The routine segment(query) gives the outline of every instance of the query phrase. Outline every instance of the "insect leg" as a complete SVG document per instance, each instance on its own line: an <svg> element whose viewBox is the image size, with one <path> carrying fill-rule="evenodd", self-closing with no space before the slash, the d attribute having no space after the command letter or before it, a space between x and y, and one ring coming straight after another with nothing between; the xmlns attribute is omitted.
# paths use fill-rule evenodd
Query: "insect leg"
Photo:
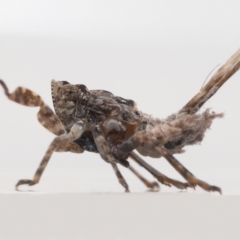
<svg viewBox="0 0 240 240"><path fill-rule="evenodd" d="M159 182L170 187L173 185L174 186L177 188L181 189L185 189L190 186L188 185L190 184L181 182L180 181L169 178L151 166L147 163L139 156L136 153L132 152L131 151L130 157L149 172L156 178L157 178Z"/></svg>
<svg viewBox="0 0 240 240"><path fill-rule="evenodd" d="M112 153L111 152L109 147L103 135L102 131L98 125L96 125L93 129L92 131L94 138L96 144L100 155L101 155L102 159L111 164L118 179L120 184L125 188L125 192L129 192L129 188L127 183L122 175L119 170L117 166L116 161Z"/></svg>
<svg viewBox="0 0 240 240"><path fill-rule="evenodd" d="M25 179L19 180L15 187L17 191L20 185L22 185L26 184L31 186L37 184L40 180L41 176L47 165L54 151L61 152L66 151L70 151L76 153L81 153L84 151L78 145L73 142L71 142L80 137L84 128L84 124L80 121L73 125L70 132L67 134L65 134L55 138L50 145L47 150L35 174L32 180L28 179Z"/></svg>
<svg viewBox="0 0 240 240"><path fill-rule="evenodd" d="M136 161L147 170L155 177L159 180L158 181L168 186L172 185L176 187L181 189L185 189L188 187L194 187L194 185L189 182L187 183L183 183L179 181L172 179L169 178L158 171L152 167L144 161L134 153L132 151L138 147L143 141L144 143L144 137L146 134L144 136L144 131L140 131L136 133L130 138L121 144L115 147L115 145L112 149L113 154L118 158L123 158L128 154L130 153L130 157ZM162 153L160 150L162 150L157 149Z"/></svg>
<svg viewBox="0 0 240 240"><path fill-rule="evenodd" d="M64 133L65 132L64 128L62 124L52 110L47 106L39 95L28 89L22 87L18 87L13 93L9 93L9 92L8 88L3 80L0 80L0 84L3 88L6 95L9 99L19 104L31 107L40 107L40 109L37 115L38 120L41 124L42 125L51 132L58 136Z"/></svg>
<svg viewBox="0 0 240 240"><path fill-rule="evenodd" d="M197 185L207 191L215 191L220 193L221 194L222 192L220 188L216 186L209 185L209 184L197 178L187 169L173 156L163 149L160 149L160 150L162 154L169 163L185 178L191 186L195 187Z"/></svg>
<svg viewBox="0 0 240 240"><path fill-rule="evenodd" d="M59 137L55 138L48 148L37 170L34 175L33 179L25 179L19 180L15 187L16 191L20 185L28 184L27 185L31 186L36 184L39 183L41 177L52 155L54 151L60 152L64 152L69 151L76 153L82 153L83 151L78 145L72 142L67 142Z"/></svg>
<svg viewBox="0 0 240 240"><path fill-rule="evenodd" d="M149 181L145 178L131 166L129 166L129 170L133 172L140 180L141 181L145 184L145 186L151 189L152 191L157 192L159 191L159 184L156 182L151 182Z"/></svg>

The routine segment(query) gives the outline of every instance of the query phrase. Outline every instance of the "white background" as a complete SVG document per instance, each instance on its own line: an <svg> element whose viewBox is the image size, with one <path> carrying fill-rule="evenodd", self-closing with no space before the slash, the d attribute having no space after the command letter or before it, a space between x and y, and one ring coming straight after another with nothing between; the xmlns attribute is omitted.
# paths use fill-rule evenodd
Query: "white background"
<svg viewBox="0 0 240 240"><path fill-rule="evenodd" d="M0 1L0 76L12 91L18 86L24 86L37 92L52 107L50 83L51 79L64 80L77 84L84 84L90 89L105 89L117 95L135 100L140 110L161 118L165 117L178 110L198 92L207 76L218 64L223 63L240 47L240 18L238 1L110 1L29 1ZM224 119L216 120L200 146L188 147L186 153L176 157L198 177L213 184L220 186L225 194L240 194L240 149L239 145L240 123L240 74L238 73L203 107L226 113ZM44 153L54 136L45 130L38 122L36 118L37 109L23 107L8 100L0 90L0 192L14 191L14 185L19 179L32 177ZM85 153L80 155L65 153L55 153L52 158L38 186L31 187L33 191L48 192L122 192L123 188L119 184L111 168L97 154ZM156 159L144 158L151 164L170 177L181 178L168 164L164 159ZM121 169L133 192L144 192L146 188L125 169ZM162 191L179 191L163 187ZM147 172L145 176L152 178Z"/></svg>

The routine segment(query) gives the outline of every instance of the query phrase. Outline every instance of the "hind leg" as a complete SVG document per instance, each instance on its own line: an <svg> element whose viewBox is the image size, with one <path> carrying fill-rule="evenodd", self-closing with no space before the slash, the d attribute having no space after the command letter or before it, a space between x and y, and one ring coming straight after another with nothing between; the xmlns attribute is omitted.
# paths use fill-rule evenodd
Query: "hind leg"
<svg viewBox="0 0 240 240"><path fill-rule="evenodd" d="M209 191L215 192L215 191L220 193L221 195L222 193L222 192L220 188L216 186L209 185L209 184L197 178L187 169L173 156L163 149L162 148L160 149L159 147L159 149L164 157L184 178L188 181L189 185L193 187L198 186L199 186L205 190L211 192Z"/></svg>
<svg viewBox="0 0 240 240"><path fill-rule="evenodd" d="M189 185L188 183L183 183L179 181L169 178L158 171L152 167L144 161L137 155L132 151L138 147L138 146L144 142L144 138L145 134L144 131L140 131L135 133L132 137L125 141L121 144L117 146L115 146L111 149L113 153L116 158L123 158L130 154L130 157L137 162L148 171L155 177L157 178L159 182L168 186L172 185L180 189L185 189L190 186Z"/></svg>
<svg viewBox="0 0 240 240"><path fill-rule="evenodd" d="M130 157L149 172L156 178L158 179L158 181L167 186L172 187L170 186L175 186L176 188L183 189L187 189L187 187L190 187L188 183L184 183L174 179L169 178L151 166L147 163L139 156L135 153L133 151L130 155Z"/></svg>

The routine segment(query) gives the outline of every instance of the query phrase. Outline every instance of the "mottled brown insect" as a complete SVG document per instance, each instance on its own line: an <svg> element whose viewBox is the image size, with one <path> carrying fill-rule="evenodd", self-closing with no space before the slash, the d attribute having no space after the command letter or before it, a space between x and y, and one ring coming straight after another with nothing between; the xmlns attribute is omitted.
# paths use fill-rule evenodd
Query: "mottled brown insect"
<svg viewBox="0 0 240 240"><path fill-rule="evenodd" d="M39 95L28 89L19 86L13 93L9 93L8 89L4 81L0 80L0 82L8 98L13 101L23 105L41 107L37 115L39 122L56 136L47 150L32 180L26 179L20 180L16 185L16 189L23 184L33 185L39 182L41 176L51 156L54 151L60 152L69 151L76 153L82 153L85 151L95 152L100 154L101 158L111 165L120 183L125 189L126 192L130 191L128 185L119 170L117 164L121 165L128 168L149 188L156 191L158 190L158 183L148 181L142 176L129 164L128 159L131 158L148 171L160 182L168 186L174 186L180 189L185 189L191 187L199 186L207 191L216 191L222 193L219 187L213 186L197 178L184 167L173 155L174 154L183 152L184 146L194 144L202 141L206 130L211 126L213 119L224 116L207 110L200 113L199 111L201 107L240 67L240 51L238 51L219 69L211 79L192 100L188 103L178 112L169 116L165 119L154 118L138 110L134 101L113 95L112 93L102 90L88 90L86 86L81 84L73 85L66 81L56 81L52 80L52 97L56 114L46 105ZM167 177L149 165L134 152L135 149L142 155L156 158L163 157L188 181L185 183Z"/></svg>

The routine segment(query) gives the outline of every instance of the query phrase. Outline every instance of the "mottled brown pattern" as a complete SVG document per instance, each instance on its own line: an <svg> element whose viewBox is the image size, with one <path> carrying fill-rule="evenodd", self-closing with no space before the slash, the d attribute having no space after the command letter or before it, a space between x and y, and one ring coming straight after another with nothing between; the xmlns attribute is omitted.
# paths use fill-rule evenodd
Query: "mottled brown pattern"
<svg viewBox="0 0 240 240"><path fill-rule="evenodd" d="M0 84L3 88L6 95L9 99L22 105L40 108L37 117L40 123L46 128L57 136L50 145L43 158L32 180L26 179L20 180L16 185L16 190L21 185L25 184L32 185L38 183L54 151L60 152L69 151L76 153L81 153L85 150L98 153L100 154L101 158L111 165L117 177L120 184L124 187L126 192L130 191L127 183L118 168L117 163L128 168L149 188L153 190L158 190L158 184L147 180L141 175L129 164L128 159L131 158L153 175L159 182L168 186L174 186L180 189L199 186L207 191L216 191L222 193L219 187L213 186L197 178L176 159L172 154L184 152L185 145L192 145L200 142L204 139L205 133L210 127L214 119L221 118L224 114L216 114L208 109L202 112L199 111L202 105L217 92L217 91L240 67L240 51L237 51L216 73L206 85L179 111L164 119L155 118L138 110L136 103L132 100L122 98L104 90L89 90L85 85L81 84L73 85L66 81L52 81L52 96L56 115L43 101L39 95L28 89L19 86L13 93L9 93L7 86L1 79ZM152 167L132 151L137 150L140 154L156 158L163 157L188 181L185 183L169 178Z"/></svg>
<svg viewBox="0 0 240 240"><path fill-rule="evenodd" d="M22 87L18 87L13 93L9 93L8 89L5 83L1 80L0 79L0 84L3 86L5 93L9 99L13 101L22 105L33 107L40 107L40 109L37 115L37 117L39 121L42 125L43 126L54 134L56 135L60 135L64 133L65 131L62 124L54 113L43 101L39 95L28 89Z"/></svg>
<svg viewBox="0 0 240 240"><path fill-rule="evenodd" d="M40 123L46 128L57 136L50 145L41 162L32 180L26 179L19 180L16 186L16 190L21 185L34 185L38 183L50 159L53 152L64 152L69 151L75 153L82 153L84 150L96 152L97 147L93 137L89 130L95 126L82 121L75 121L78 119L84 119L81 114L85 113L88 111L87 107L82 106L82 110L77 109L75 104L78 102L75 98L80 88L81 104L87 104L90 95L85 85L71 85L66 81L61 81L57 82L53 80L52 82L53 102L58 116L56 116L52 110L45 104L39 95L28 89L19 86L14 92L10 94L6 85L1 79L0 84L3 88L6 95L9 99L17 103L27 106L36 107L40 107L37 117ZM95 95L94 100L98 103L102 101L102 98L98 100L95 96L104 96L104 100L109 103L113 102L116 105L114 101L115 96L107 91L99 90L95 90L93 95ZM117 167L113 156L110 162L115 172L119 179L119 181L124 187L127 193L129 191L128 186ZM127 134L125 128L124 133L121 129L120 133L116 130L116 135L122 136L116 143L122 142L129 134L133 134L133 130L129 130ZM110 134L107 139L111 142L115 135L110 131L114 129L113 128L109 130L109 124L105 123L103 128L106 132L105 135ZM116 97L119 102L130 106L131 108L134 107L133 101L124 99L119 97ZM129 164L125 159L120 159L116 161L120 163L127 168ZM153 187L155 191L157 191L156 184L146 184L147 180L143 183L152 190ZM142 182L144 177L131 170ZM130 123L131 129L135 129L138 125ZM72 120L73 121L68 122L64 129L62 122ZM73 105L73 110L74 118L69 114ZM124 128L125 125L129 126L129 123L125 122L120 125ZM106 110L110 107L106 105ZM109 154L112 155L108 147ZM100 109L104 112L104 108ZM117 125L120 124L117 120ZM79 118L79 111L81 118Z"/></svg>
<svg viewBox="0 0 240 240"><path fill-rule="evenodd" d="M112 151L116 158L122 158L127 156L135 149L141 154L145 156L155 157L159 157L163 156L188 182L191 187L195 187L197 185L208 191L216 191L221 193L221 189L218 187L209 185L205 182L198 179L191 174L172 154L184 152L183 146L192 145L200 142L203 140L206 130L209 129L214 119L223 117L223 114L216 114L208 109L199 114L200 109L206 101L214 95L217 91L240 67L240 49L218 70L206 85L202 88L200 92L196 95L177 113L172 115L165 119L154 118L144 113L140 113L142 122L145 121L145 127L137 132L121 144L117 146L113 146Z"/></svg>

